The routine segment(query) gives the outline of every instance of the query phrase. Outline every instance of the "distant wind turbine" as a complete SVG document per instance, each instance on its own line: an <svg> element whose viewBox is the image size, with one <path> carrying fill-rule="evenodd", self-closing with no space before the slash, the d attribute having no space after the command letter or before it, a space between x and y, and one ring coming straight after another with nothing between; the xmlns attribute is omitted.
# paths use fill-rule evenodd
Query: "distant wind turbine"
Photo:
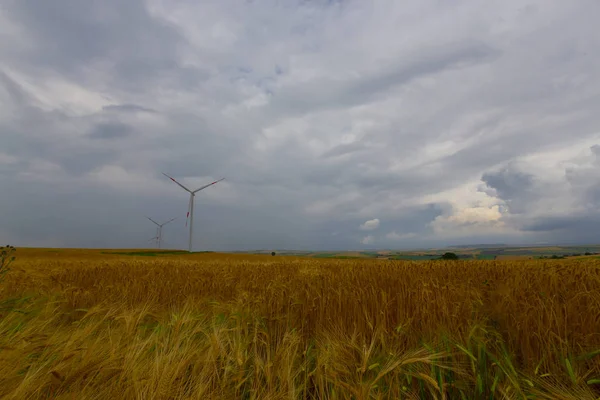
<svg viewBox="0 0 600 400"><path fill-rule="evenodd" d="M162 230L163 226L175 220L177 218L174 218L161 224L160 224L149 217L145 217L148 219L152 222L157 226L157 231L155 239L157 243L159 249L161 248L162 236Z"/></svg>
<svg viewBox="0 0 600 400"><path fill-rule="evenodd" d="M162 174L167 177L189 193L190 193L189 205L188 206L188 211L186 219L186 225L187 223L187 218L189 218L189 245L188 243L189 252L192 252L193 224L193 220L194 204L195 194L200 191L221 181L226 178L222 178L218 180L192 191L180 183L170 176L165 173Z"/></svg>
<svg viewBox="0 0 600 400"><path fill-rule="evenodd" d="M147 241L149 242L153 242L156 244L154 245L158 247L158 236L155 236L153 237Z"/></svg>

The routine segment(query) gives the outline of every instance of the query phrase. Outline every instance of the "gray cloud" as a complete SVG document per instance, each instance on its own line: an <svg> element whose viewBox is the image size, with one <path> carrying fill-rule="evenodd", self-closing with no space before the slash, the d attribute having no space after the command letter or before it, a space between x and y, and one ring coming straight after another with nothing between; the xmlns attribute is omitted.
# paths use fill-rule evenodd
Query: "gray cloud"
<svg viewBox="0 0 600 400"><path fill-rule="evenodd" d="M6 73L0 70L0 82L6 94L7 99L17 106L25 107L29 105L29 101L21 86L7 75Z"/></svg>
<svg viewBox="0 0 600 400"><path fill-rule="evenodd" d="M109 112L137 112L156 113L157 111L150 108L145 107L133 104L119 104L117 105L109 105L101 107L103 110Z"/></svg>
<svg viewBox="0 0 600 400"><path fill-rule="evenodd" d="M94 126L89 134L90 138L95 139L113 139L124 138L132 133L131 127L125 124L112 122L114 123L102 123Z"/></svg>
<svg viewBox="0 0 600 400"><path fill-rule="evenodd" d="M149 79L161 79L162 75L177 69L177 46L182 40L175 28L151 15L144 0L134 0L124 3L113 0L105 1L89 6L73 0L59 0L51 4L42 0L26 0L12 3L7 9L7 18L17 21L26 29L26 37L31 46L9 48L9 52L16 56L28 68L67 75L83 83L109 85L118 84L121 90L141 90L141 86ZM94 72L90 68L99 67L103 68L107 63L110 73L107 80L100 82L93 79Z"/></svg>
<svg viewBox="0 0 600 400"><path fill-rule="evenodd" d="M335 147L329 150L325 153L323 155L324 158L331 158L335 157L342 156L358 152L367 149L365 145L359 142L356 142L348 144L343 144Z"/></svg>
<svg viewBox="0 0 600 400"><path fill-rule="evenodd" d="M487 62L498 56L499 51L488 46L478 43L461 43L421 49L415 54L408 54L406 59L399 60L396 65L378 70L376 74L366 74L358 78L348 80L330 79L317 80L309 85L304 84L290 87L275 93L273 101L278 112L293 110L297 113L304 114L316 109L321 111L330 108L346 108L374 101L398 86L404 85L418 78L456 68Z"/></svg>
<svg viewBox="0 0 600 400"><path fill-rule="evenodd" d="M583 229L588 228L593 224L596 228L598 224L598 220L590 221L589 217L577 216L550 216L545 218L539 218L526 225L523 229L530 231L545 231L543 232L578 228Z"/></svg>
<svg viewBox="0 0 600 400"><path fill-rule="evenodd" d="M493 172L487 172L482 175L482 180L489 188L494 189L496 197L505 201L509 210L513 214L519 214L526 211L525 206L529 203L535 201L539 195L536 191L536 184L533 175L516 170L511 164L501 170Z"/></svg>
<svg viewBox="0 0 600 400"><path fill-rule="evenodd" d="M110 0L85 6L74 0L54 1L26 0L7 3L0 17L0 185L11 188L8 196L0 196L0 239L18 244L107 247L133 247L145 245L153 230L142 215L166 218L186 216L187 195L159 173L167 172L195 187L222 176L228 179L198 195L197 247L223 250L260 248L351 249L364 247L360 224L377 217L381 222L368 247L438 246L443 243L590 240L600 204L598 133L600 100L600 57L591 50L600 46L595 17L600 6L594 1L548 4L534 1L528 8L516 1L468 2L439 5L436 1L330 2L275 1L236 3L221 1L163 3L140 0L124 2ZM165 231L165 239L177 247L185 247L186 230L181 220Z"/></svg>
<svg viewBox="0 0 600 400"><path fill-rule="evenodd" d="M550 215L543 217L538 217L528 221L522 228L523 230L537 234L537 237L555 243L578 244L591 244L599 242L597 233L600 222L600 214L581 214L580 213L567 215Z"/></svg>
<svg viewBox="0 0 600 400"><path fill-rule="evenodd" d="M524 172L512 163L498 170L484 173L482 179L486 186L483 191L491 190L493 196L504 202L507 212L503 218L505 222L524 232L535 234L539 238L553 242L578 243L576 242L591 243L597 240L597 226L600 221L599 184L598 171L600 167L597 152L597 145L592 145L586 154L580 154L574 159L557 161L567 165L562 167L562 173L541 177L529 172Z"/></svg>

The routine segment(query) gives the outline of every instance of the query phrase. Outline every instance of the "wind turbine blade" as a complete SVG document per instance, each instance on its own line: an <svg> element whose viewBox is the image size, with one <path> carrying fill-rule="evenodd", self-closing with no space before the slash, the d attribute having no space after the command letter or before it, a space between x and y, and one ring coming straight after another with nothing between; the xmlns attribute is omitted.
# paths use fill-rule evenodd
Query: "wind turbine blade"
<svg viewBox="0 0 600 400"><path fill-rule="evenodd" d="M208 187L224 180L226 178L222 178L209 184L201 187L193 192L194 193L196 193Z"/></svg>
<svg viewBox="0 0 600 400"><path fill-rule="evenodd" d="M191 193L193 193L189 189L177 181L172 177L163 172L163 176L164 175L174 182L182 188L187 191Z"/></svg>
<svg viewBox="0 0 600 400"><path fill-rule="evenodd" d="M173 218L168 221L163 223L161 226L163 226L177 219L178 218Z"/></svg>
<svg viewBox="0 0 600 400"><path fill-rule="evenodd" d="M159 226L160 226L158 223L149 217L145 217L154 223L155 224Z"/></svg>

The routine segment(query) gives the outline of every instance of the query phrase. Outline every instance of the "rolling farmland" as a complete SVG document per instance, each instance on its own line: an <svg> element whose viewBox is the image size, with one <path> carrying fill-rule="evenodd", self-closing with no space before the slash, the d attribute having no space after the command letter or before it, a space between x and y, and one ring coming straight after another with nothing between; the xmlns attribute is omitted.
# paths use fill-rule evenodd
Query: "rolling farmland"
<svg viewBox="0 0 600 400"><path fill-rule="evenodd" d="M8 399L41 398L122 399L386 399L390 398L473 399L516 398L564 399L597 399L600 394L600 260L594 257L559 260L493 260L423 261L320 258L237 254L40 249L18 249L16 262L0 284L0 397Z"/></svg>

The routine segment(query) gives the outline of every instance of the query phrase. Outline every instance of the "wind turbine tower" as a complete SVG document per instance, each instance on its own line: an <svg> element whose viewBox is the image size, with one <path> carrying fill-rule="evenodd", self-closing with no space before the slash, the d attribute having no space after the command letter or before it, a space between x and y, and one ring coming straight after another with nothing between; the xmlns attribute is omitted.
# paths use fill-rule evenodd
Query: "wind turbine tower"
<svg viewBox="0 0 600 400"><path fill-rule="evenodd" d="M148 219L152 222L157 226L157 232L156 239L159 250L161 248L162 236L162 230L163 226L175 220L177 218L174 218L161 224L160 224L149 217L145 217Z"/></svg>
<svg viewBox="0 0 600 400"><path fill-rule="evenodd" d="M189 252L192 252L193 224L194 202L196 193L225 179L226 178L222 178L218 180L192 191L177 181L172 177L163 172L163 174L179 186L190 194L187 217L186 222L187 224L187 218L189 218L189 239L188 248Z"/></svg>

